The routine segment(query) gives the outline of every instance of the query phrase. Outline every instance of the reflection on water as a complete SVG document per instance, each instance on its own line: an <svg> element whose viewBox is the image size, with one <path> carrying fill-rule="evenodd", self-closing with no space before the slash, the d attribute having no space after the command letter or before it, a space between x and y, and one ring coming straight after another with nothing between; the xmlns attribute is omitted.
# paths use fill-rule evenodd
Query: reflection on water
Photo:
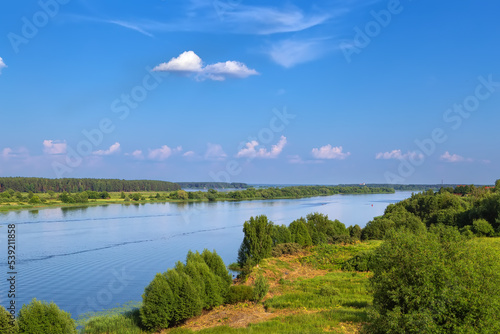
<svg viewBox="0 0 500 334"><path fill-rule="evenodd" d="M363 226L375 216L381 215L387 205L410 196L412 192L399 192L395 194L365 195L341 195L289 200L263 200L232 202L148 203L131 203L126 205L84 206L13 212L0 214L0 227L15 222L17 229L17 238L18 304L28 303L32 298L56 302L61 308L72 313L74 317L86 311L98 311L132 300L140 300L144 289L157 272L162 272L171 267L179 260L184 260L188 250L216 249L227 265L236 261L238 249L243 238L242 224L252 216L264 214L274 223L287 225L292 221L313 212L327 214L332 219L338 219L348 226L356 224ZM0 259L0 270L7 273L5 251ZM0 290L6 292L7 284L6 280L0 280ZM5 240L6 228L0 228L0 240ZM5 298L0 298L0 304L7 307ZM121 287L110 290L108 286Z"/></svg>

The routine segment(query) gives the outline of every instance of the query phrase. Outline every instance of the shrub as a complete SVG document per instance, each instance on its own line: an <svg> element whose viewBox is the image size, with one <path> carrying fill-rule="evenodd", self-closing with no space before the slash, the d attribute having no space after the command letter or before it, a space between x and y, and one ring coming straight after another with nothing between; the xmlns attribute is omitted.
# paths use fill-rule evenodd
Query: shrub
<svg viewBox="0 0 500 334"><path fill-rule="evenodd" d="M478 219L473 221L472 228L473 232L478 236L493 236L494 232L494 230L492 226L489 222L484 219Z"/></svg>
<svg viewBox="0 0 500 334"><path fill-rule="evenodd" d="M5 334L17 334L18 332L17 323L14 321L12 325L11 321L12 321L10 313L2 306L0 306L0 333Z"/></svg>
<svg viewBox="0 0 500 334"><path fill-rule="evenodd" d="M264 298L267 293L269 289L269 284L264 276L260 275L256 279L254 283L253 290L253 298L252 298L255 302L259 302L260 301Z"/></svg>
<svg viewBox="0 0 500 334"><path fill-rule="evenodd" d="M318 293L322 296L336 296L340 295L340 290L330 285L325 285L321 287Z"/></svg>
<svg viewBox="0 0 500 334"><path fill-rule="evenodd" d="M117 314L109 316L101 316L93 317L85 323L84 327L81 331L81 333L88 334L100 334L104 333L109 334L141 334L145 333L141 330L139 313L137 309L121 314Z"/></svg>
<svg viewBox="0 0 500 334"><path fill-rule="evenodd" d="M40 196L35 195L29 199L28 203L33 204L37 204L41 203L41 201L39 197Z"/></svg>
<svg viewBox="0 0 500 334"><path fill-rule="evenodd" d="M77 334L75 323L70 314L64 311L59 309L57 305L53 302L49 303L44 302L33 299L30 304L24 305L22 307L19 311L18 319L19 333L55 334Z"/></svg>
<svg viewBox="0 0 500 334"><path fill-rule="evenodd" d="M229 288L229 290L226 299L226 303L229 304L235 304L241 302L253 300L253 291L252 287L244 285L234 285Z"/></svg>
<svg viewBox="0 0 500 334"><path fill-rule="evenodd" d="M372 262L373 252L363 252L365 253L358 254L354 256L342 264L342 270L351 271L355 271L366 272L371 271L372 266Z"/></svg>
<svg viewBox="0 0 500 334"><path fill-rule="evenodd" d="M283 255L292 255L297 253L303 248L297 243L282 243L284 244L279 244L272 248L272 256L275 257L279 257Z"/></svg>
<svg viewBox="0 0 500 334"><path fill-rule="evenodd" d="M497 253L488 246L464 239L456 229L437 226L432 231L416 234L400 231L388 235L387 239L375 252L373 268L373 277L369 280L374 293L373 305L374 312L367 330L373 333L500 333L500 262Z"/></svg>
<svg viewBox="0 0 500 334"><path fill-rule="evenodd" d="M159 330L168 327L171 323L173 318L174 298L172 291L165 275L157 274L155 277L145 289L143 296L142 294L143 302L142 306L140 309L140 315L143 326L151 330Z"/></svg>
<svg viewBox="0 0 500 334"><path fill-rule="evenodd" d="M172 309L172 322L177 324L191 317L201 314L203 303L200 296L197 291L196 288L191 279L187 274L178 271L174 269L170 269L164 274L173 293L173 304L175 305Z"/></svg>

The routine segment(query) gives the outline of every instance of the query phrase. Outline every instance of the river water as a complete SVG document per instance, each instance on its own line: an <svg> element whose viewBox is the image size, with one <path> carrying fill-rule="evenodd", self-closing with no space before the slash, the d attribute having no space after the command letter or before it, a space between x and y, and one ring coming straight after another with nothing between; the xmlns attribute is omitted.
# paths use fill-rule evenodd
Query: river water
<svg viewBox="0 0 500 334"><path fill-rule="evenodd" d="M85 312L106 310L129 301L139 301L145 288L157 272L165 271L179 260L184 261L188 250L215 249L227 265L236 261L238 249L243 238L242 224L252 216L264 214L276 224L288 224L294 220L313 212L327 214L330 219L338 219L347 226L357 224L362 227L375 216L382 215L387 205L409 197L412 192L397 192L393 194L340 195L299 199L228 202L174 203L156 203L136 205L114 205L73 208L60 208L0 213L0 285L0 305L7 307L10 301L8 297L7 236L7 224L16 224L16 305L18 311L23 303L29 303L32 298L54 302L62 309L71 313L74 318Z"/></svg>

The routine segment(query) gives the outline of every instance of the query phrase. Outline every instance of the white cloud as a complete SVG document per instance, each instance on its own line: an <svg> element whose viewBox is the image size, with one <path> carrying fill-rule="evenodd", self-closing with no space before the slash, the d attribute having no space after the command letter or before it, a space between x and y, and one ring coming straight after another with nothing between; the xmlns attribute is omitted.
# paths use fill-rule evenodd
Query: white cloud
<svg viewBox="0 0 500 334"><path fill-rule="evenodd" d="M221 145L208 143L207 146L207 150L204 156L206 160L224 160L227 156L227 155L223 150Z"/></svg>
<svg viewBox="0 0 500 334"><path fill-rule="evenodd" d="M192 51L185 51L177 57L173 57L169 62L163 63L153 68L153 71L183 72L200 72L202 69L202 62L201 58Z"/></svg>
<svg viewBox="0 0 500 334"><path fill-rule="evenodd" d="M67 145L65 141L53 140L44 140L43 143L43 149L44 153L52 155L65 154L67 149Z"/></svg>
<svg viewBox="0 0 500 334"><path fill-rule="evenodd" d="M6 67L8 66L4 63L4 62L1 56L0 58L0 75L2 70L2 69Z"/></svg>
<svg viewBox="0 0 500 334"><path fill-rule="evenodd" d="M186 157L192 157L196 155L194 151L188 151L184 153L183 156Z"/></svg>
<svg viewBox="0 0 500 334"><path fill-rule="evenodd" d="M160 148L156 149L149 149L148 158L152 160L162 161L167 159L168 158L173 154L182 151L182 147L180 146L177 147L172 149L166 145L164 145Z"/></svg>
<svg viewBox="0 0 500 334"><path fill-rule="evenodd" d="M240 62L236 61L227 61L225 62L221 62L205 66L203 69L202 74L204 74L209 78L213 80L223 81L226 77L245 78L252 75L256 75L260 74L254 69L250 69L244 64Z"/></svg>
<svg viewBox="0 0 500 334"><path fill-rule="evenodd" d="M236 61L232 61L220 62L204 66L201 58L192 51L186 51L177 57L172 58L169 62L163 63L155 67L153 71L182 73L185 74L196 74L196 79L199 80L209 79L213 80L222 81L229 77L240 78L245 78L249 76L259 74L256 70L250 69L243 63Z"/></svg>
<svg viewBox="0 0 500 334"><path fill-rule="evenodd" d="M268 54L274 62L286 68L292 67L298 64L308 62L319 58L327 52L325 44L325 38L320 39L304 39L306 40L289 39L283 40L272 45L267 51Z"/></svg>
<svg viewBox="0 0 500 334"><path fill-rule="evenodd" d="M282 151L287 142L286 136L281 136L279 141L276 145L272 145L270 152L265 148L261 148L257 149L257 147L260 144L256 141L247 142L244 148L239 151L236 156L238 157L257 158L276 158Z"/></svg>
<svg viewBox="0 0 500 334"><path fill-rule="evenodd" d="M440 156L440 160L453 163L458 162L462 162L464 161L471 162L474 160L470 158L465 158L462 156L455 154L451 154L447 151L442 155Z"/></svg>
<svg viewBox="0 0 500 334"><path fill-rule="evenodd" d="M320 148L313 148L311 153L314 158L319 159L338 159L342 160L348 157L351 153L349 152L344 153L343 150L342 146L334 147L333 147L330 144L323 146Z"/></svg>
<svg viewBox="0 0 500 334"><path fill-rule="evenodd" d="M375 158L378 159L386 159L384 160L393 159L398 159L398 160L411 158L412 159L419 159L419 160L424 158L424 156L422 153L418 153L414 151L407 151L409 152L403 154L401 150L397 149L390 152L381 152L376 154Z"/></svg>
<svg viewBox="0 0 500 334"><path fill-rule="evenodd" d="M144 156L142 150L136 150L131 153L125 153L126 156L131 156L136 159L141 160L145 159L144 158Z"/></svg>
<svg viewBox="0 0 500 334"><path fill-rule="evenodd" d="M102 150L94 151L93 154L96 155L110 155L119 152L120 148L120 146L119 142L117 142L115 143L109 147L110 148L106 150Z"/></svg>
<svg viewBox="0 0 500 334"><path fill-rule="evenodd" d="M19 149L14 149L7 147L2 150L0 156L5 159L16 158L28 158L29 156L29 152L26 148L22 147L18 148Z"/></svg>
<svg viewBox="0 0 500 334"><path fill-rule="evenodd" d="M2 157L4 158L8 158L13 151L11 148L4 148L2 151Z"/></svg>

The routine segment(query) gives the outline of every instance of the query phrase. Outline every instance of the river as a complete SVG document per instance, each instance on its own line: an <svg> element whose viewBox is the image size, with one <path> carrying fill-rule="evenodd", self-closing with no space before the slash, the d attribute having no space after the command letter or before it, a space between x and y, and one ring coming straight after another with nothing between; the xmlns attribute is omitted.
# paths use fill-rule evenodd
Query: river
<svg viewBox="0 0 500 334"><path fill-rule="evenodd" d="M40 300L53 301L62 309L71 313L74 318L85 312L105 310L126 302L140 300L144 289L157 272L165 271L179 260L184 261L188 250L215 249L227 264L236 261L238 249L243 238L242 224L252 216L264 214L276 224L288 224L294 220L313 212L327 214L330 219L338 219L347 226L357 224L362 227L375 216L382 215L387 205L409 197L412 192L397 192L392 194L339 195L298 199L229 202L167 203L95 206L76 208L54 208L35 211L21 211L0 213L0 268L3 278L0 282L0 305L8 306L7 224L16 224L16 303L18 311L23 303L28 303L35 297Z"/></svg>

